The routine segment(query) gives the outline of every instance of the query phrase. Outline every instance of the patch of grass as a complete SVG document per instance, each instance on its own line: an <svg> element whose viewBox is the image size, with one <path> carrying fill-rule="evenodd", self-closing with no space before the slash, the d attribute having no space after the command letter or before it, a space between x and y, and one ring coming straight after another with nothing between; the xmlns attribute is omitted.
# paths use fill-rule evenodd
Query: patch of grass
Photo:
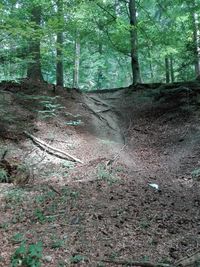
<svg viewBox="0 0 200 267"><path fill-rule="evenodd" d="M11 267L25 266L28 267L40 267L41 265L42 254L43 246L42 242L34 243L36 244L27 245L26 242L22 242L20 246L18 247L14 253L11 258Z"/></svg>
<svg viewBox="0 0 200 267"><path fill-rule="evenodd" d="M74 168L75 164L72 162L71 161L67 161L65 160L62 165L63 168L72 169Z"/></svg>
<svg viewBox="0 0 200 267"><path fill-rule="evenodd" d="M7 183L9 182L9 178L6 170L5 170L1 168L0 169L0 183L8 182Z"/></svg>
<svg viewBox="0 0 200 267"><path fill-rule="evenodd" d="M113 173L106 169L106 165L105 167L103 164L99 164L97 168L97 172L98 180L102 180L108 182L109 185L110 183L110 185L119 181L119 180Z"/></svg>
<svg viewBox="0 0 200 267"><path fill-rule="evenodd" d="M11 239L11 241L13 244L17 244L22 242L24 239L24 235L21 233L17 233L13 235Z"/></svg>
<svg viewBox="0 0 200 267"><path fill-rule="evenodd" d="M140 228L144 229L148 229L150 226L150 225L149 221L148 221L144 219L145 220L141 220L139 226L140 224Z"/></svg>
<svg viewBox="0 0 200 267"><path fill-rule="evenodd" d="M51 244L50 242L50 247L53 249L57 249L63 247L64 247L65 243L65 241L61 239L57 239L55 236L51 238L52 240Z"/></svg>
<svg viewBox="0 0 200 267"><path fill-rule="evenodd" d="M193 179L196 180L198 180L199 182L200 178L200 169L196 169L194 170L193 170L191 174Z"/></svg>
<svg viewBox="0 0 200 267"><path fill-rule="evenodd" d="M13 205L18 205L24 202L26 197L25 192L23 189L19 188L12 188L14 189L10 189L7 193L5 197L5 201L10 204Z"/></svg>
<svg viewBox="0 0 200 267"><path fill-rule="evenodd" d="M70 262L75 264L79 263L84 262L86 261L86 257L78 254L76 255L75 255L70 258Z"/></svg>
<svg viewBox="0 0 200 267"><path fill-rule="evenodd" d="M36 220L42 224L46 222L47 220L47 219L42 210L38 208L37 207L34 211L34 216Z"/></svg>

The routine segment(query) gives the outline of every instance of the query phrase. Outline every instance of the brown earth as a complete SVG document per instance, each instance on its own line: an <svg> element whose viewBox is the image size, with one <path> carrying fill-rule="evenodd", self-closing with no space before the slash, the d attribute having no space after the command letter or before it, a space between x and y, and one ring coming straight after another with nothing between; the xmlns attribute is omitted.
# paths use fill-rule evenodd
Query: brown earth
<svg viewBox="0 0 200 267"><path fill-rule="evenodd" d="M200 128L199 85L191 83L171 86L155 85L151 87L146 85L118 90L83 94L75 90L64 90L58 87L55 95L50 85L30 84L26 82L22 84L4 83L0 84L0 154L7 150L5 160L12 166L26 166L25 170L13 174L12 179L14 183L0 183L0 266L10 266L12 256L23 240L27 246L41 241L43 245L42 266L48 267L67 266L116 266L118 261L144 261L168 263L174 266L180 260L193 254L198 256L200 237ZM81 160L83 164L63 159L59 153L49 154L48 146L42 148L25 135L24 130L53 147L68 153ZM27 174L24 180L23 171ZM107 259L110 263L102 262Z"/></svg>

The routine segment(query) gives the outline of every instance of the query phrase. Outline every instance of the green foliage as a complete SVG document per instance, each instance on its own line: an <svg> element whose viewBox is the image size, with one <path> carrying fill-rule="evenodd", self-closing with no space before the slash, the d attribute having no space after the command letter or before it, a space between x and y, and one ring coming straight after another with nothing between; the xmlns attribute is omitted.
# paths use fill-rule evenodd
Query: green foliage
<svg viewBox="0 0 200 267"><path fill-rule="evenodd" d="M193 170L191 174L192 174L192 178L195 180L200 180L200 169L197 169Z"/></svg>
<svg viewBox="0 0 200 267"><path fill-rule="evenodd" d="M42 210L38 208L34 210L34 215L37 221L41 223L41 224L45 223L47 219Z"/></svg>
<svg viewBox="0 0 200 267"><path fill-rule="evenodd" d="M83 262L86 260L86 257L78 254L76 255L75 255L70 258L70 262L75 264Z"/></svg>
<svg viewBox="0 0 200 267"><path fill-rule="evenodd" d="M97 175L99 180L101 180L105 181L109 184L111 185L112 184L118 182L118 179L113 172L106 168L107 167L103 164L99 164L97 168Z"/></svg>
<svg viewBox="0 0 200 267"><path fill-rule="evenodd" d="M3 1L0 6L1 23L0 56L1 63L0 70L0 80L21 78L26 76L27 65L35 59L29 52L30 40L39 40L41 44L41 59L43 75L48 82L55 83L56 79L56 50L59 46L55 38L58 33L63 32L63 48L62 46L65 85L69 87L73 86L73 78L75 51L74 44L78 34L80 38L81 53L80 57L79 86L81 90L89 91L98 88L127 86L132 82L130 62L130 25L127 4L123 1L113 1L109 0L103 1L96 0L92 1L64 1L62 12L57 12L57 1L38 1ZM136 1L137 15L137 24L135 28L138 34L138 43L137 47L139 54L140 65L144 82L165 81L165 57L170 56L173 60L174 75L176 80L185 80L194 78L195 45L194 34L194 22L191 14L199 14L199 2L183 1L177 0L153 1ZM33 6L42 8L42 22L39 26L31 17ZM45 117L54 116L52 110L59 108L46 103L46 111L40 114Z"/></svg>
<svg viewBox="0 0 200 267"><path fill-rule="evenodd" d="M18 247L14 253L11 258L11 266L14 267L22 266L27 267L40 267L41 265L42 253L43 247L42 242L34 243L36 244L27 245L26 242L22 242L20 246Z"/></svg>
<svg viewBox="0 0 200 267"><path fill-rule="evenodd" d="M8 174L7 174L6 170L5 170L1 168L0 169L0 183L4 182L8 182L9 180Z"/></svg>
<svg viewBox="0 0 200 267"><path fill-rule="evenodd" d="M17 243L21 243L24 239L24 235L21 233L15 233L17 234L13 235L12 240L11 238L12 243L17 244Z"/></svg>

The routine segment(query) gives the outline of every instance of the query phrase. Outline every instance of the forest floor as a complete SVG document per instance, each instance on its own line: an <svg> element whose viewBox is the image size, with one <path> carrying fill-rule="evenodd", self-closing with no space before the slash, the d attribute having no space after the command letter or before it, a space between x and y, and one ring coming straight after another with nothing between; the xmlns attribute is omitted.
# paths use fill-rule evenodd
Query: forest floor
<svg viewBox="0 0 200 267"><path fill-rule="evenodd" d="M135 266L131 261L137 261L141 267L145 263L177 265L179 261L184 267L194 264L194 258L199 261L200 241L200 113L199 99L200 85L196 85L194 94L194 85L186 84L182 85L178 84L163 91L162 85L152 88L127 88L119 90L82 94L76 90L70 91L57 88L54 94L50 85L0 83L0 156L7 150L5 158L0 161L1 172L0 195L0 266L37 266L33 262L41 262L41 266L49 267L68 266L98 267L117 266ZM83 162L74 162L63 153L68 153ZM12 179L13 183L6 183L6 179ZM3 167L7 172L7 177L2 171ZM40 243L43 247L41 252Z"/></svg>

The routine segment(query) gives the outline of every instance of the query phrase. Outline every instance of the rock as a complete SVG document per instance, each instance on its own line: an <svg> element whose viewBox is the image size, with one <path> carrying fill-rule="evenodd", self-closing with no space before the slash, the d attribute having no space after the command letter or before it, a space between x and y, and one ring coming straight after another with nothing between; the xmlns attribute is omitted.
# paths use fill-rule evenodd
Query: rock
<svg viewBox="0 0 200 267"><path fill-rule="evenodd" d="M43 260L47 262L51 262L53 258L51 257L53 256L47 255L43 257Z"/></svg>

